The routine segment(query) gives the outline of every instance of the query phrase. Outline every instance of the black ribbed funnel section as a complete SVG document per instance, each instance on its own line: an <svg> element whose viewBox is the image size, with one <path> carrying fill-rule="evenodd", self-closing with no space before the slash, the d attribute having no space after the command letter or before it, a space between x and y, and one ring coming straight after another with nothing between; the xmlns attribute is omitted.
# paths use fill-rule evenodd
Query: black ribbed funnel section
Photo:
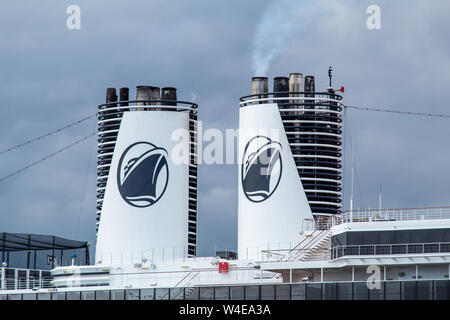
<svg viewBox="0 0 450 320"><path fill-rule="evenodd" d="M342 194L342 187L341 183L342 175L342 108L337 102L341 99L331 92L329 94L317 93L315 87L315 80L313 76L305 76L304 82L304 94L302 99L291 100L287 103L279 104L280 112L294 159L302 184L313 214L319 219L320 217L339 213L341 208ZM275 87L274 81L274 90L283 90L281 86ZM303 98L317 98L317 100L308 100ZM292 84L292 89L296 88Z"/></svg>
<svg viewBox="0 0 450 320"><path fill-rule="evenodd" d="M123 112L123 110L114 109L108 110L99 114L98 118L99 122L98 129L98 140L97 163L97 230L98 232L98 224L100 217L107 180L117 137ZM100 108L98 110L117 107L117 101L118 99L115 88L108 88L106 91L106 103L114 103ZM120 101L128 101L128 96L124 97L126 92L128 95L128 88L120 88Z"/></svg>

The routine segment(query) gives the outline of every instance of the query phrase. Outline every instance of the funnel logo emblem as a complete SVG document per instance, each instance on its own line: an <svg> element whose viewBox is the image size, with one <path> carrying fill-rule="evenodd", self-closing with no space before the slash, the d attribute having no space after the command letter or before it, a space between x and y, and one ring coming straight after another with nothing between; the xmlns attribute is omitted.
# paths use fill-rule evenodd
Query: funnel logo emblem
<svg viewBox="0 0 450 320"><path fill-rule="evenodd" d="M281 178L282 172L281 144L277 141L273 141L269 138L264 136L256 136L246 144L244 152L241 170L241 180L244 193L248 200L255 202L261 202L266 200L274 193L278 186Z"/></svg>
<svg viewBox="0 0 450 320"><path fill-rule="evenodd" d="M119 161L117 173L117 182L119 191L123 199L132 206L141 208L150 206L156 203L163 195L167 187L169 176L168 162L167 161L168 155L167 151L148 142L137 142L126 148Z"/></svg>

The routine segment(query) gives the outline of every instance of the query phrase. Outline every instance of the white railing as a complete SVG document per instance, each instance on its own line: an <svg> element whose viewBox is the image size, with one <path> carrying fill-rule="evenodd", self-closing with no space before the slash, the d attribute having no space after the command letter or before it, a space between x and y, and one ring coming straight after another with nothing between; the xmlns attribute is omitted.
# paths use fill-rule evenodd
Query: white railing
<svg viewBox="0 0 450 320"><path fill-rule="evenodd" d="M50 271L39 270L8 268L2 267L4 268L0 268L0 290L18 290L40 288L47 288L51 287L51 276L49 275Z"/></svg>
<svg viewBox="0 0 450 320"><path fill-rule="evenodd" d="M334 225L349 222L370 222L393 221L429 220L442 219L450 219L450 207L426 207L422 208L405 208L383 209L370 209L346 211L335 217L333 217L335 222Z"/></svg>

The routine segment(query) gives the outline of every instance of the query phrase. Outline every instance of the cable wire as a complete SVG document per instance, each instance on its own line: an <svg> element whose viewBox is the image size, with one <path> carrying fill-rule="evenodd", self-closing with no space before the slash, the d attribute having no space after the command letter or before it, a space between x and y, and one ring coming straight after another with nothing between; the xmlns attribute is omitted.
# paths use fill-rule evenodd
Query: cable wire
<svg viewBox="0 0 450 320"><path fill-rule="evenodd" d="M74 126L92 118L94 116L92 115L87 117L86 117L79 120L71 123L65 126L52 131L45 134L29 140L27 141L14 146L0 151L0 155L14 150L44 138L60 132L64 130Z"/></svg>
<svg viewBox="0 0 450 320"><path fill-rule="evenodd" d="M366 111L384 112L389 113L391 113L402 114L420 116L435 117L446 118L450 118L450 115L445 114L427 113L416 112L404 111L386 109L382 109L373 107L366 107L350 106L346 105L343 107L348 108Z"/></svg>
<svg viewBox="0 0 450 320"><path fill-rule="evenodd" d="M12 173L1 178L0 177L0 182L2 182L7 179L19 174L28 169L48 159L53 157L58 154L64 151L69 149L74 146L86 140L90 137L96 134L98 132L94 132L62 148L26 166Z"/></svg>

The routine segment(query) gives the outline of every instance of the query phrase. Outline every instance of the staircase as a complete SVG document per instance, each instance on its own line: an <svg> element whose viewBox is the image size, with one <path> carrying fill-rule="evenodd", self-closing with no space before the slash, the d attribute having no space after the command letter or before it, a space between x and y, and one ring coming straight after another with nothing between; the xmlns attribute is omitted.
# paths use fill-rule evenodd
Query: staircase
<svg viewBox="0 0 450 320"><path fill-rule="evenodd" d="M330 260L331 234L332 233L328 231L324 236L314 247L309 249L310 250L306 250L300 258L300 261L326 261Z"/></svg>
<svg viewBox="0 0 450 320"><path fill-rule="evenodd" d="M283 258L282 261L309 261L326 260L330 260L329 254L329 250L331 235L330 229L321 230L319 229L314 231L311 235L300 242L297 246L290 250L286 258Z"/></svg>

